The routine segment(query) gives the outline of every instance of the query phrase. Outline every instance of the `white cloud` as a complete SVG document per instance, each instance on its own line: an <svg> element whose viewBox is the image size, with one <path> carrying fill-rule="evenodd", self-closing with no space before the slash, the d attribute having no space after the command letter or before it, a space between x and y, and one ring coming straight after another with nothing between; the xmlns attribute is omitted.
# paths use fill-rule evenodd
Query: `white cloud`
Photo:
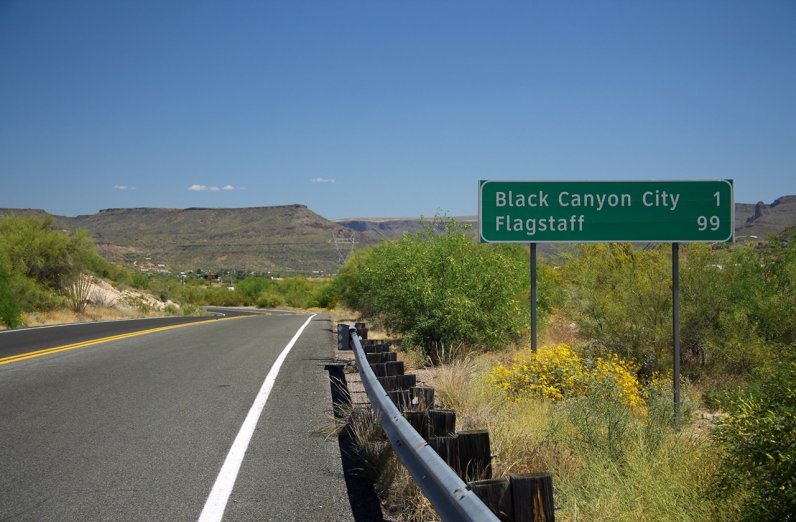
<svg viewBox="0 0 796 522"><path fill-rule="evenodd" d="M124 185L117 184L112 187L116 190L123 191L131 191L135 190L135 187Z"/></svg>
<svg viewBox="0 0 796 522"><path fill-rule="evenodd" d="M336 182L337 181L333 178L329 178L318 177L314 178L309 179L312 183L327 184L332 184Z"/></svg>
<svg viewBox="0 0 796 522"><path fill-rule="evenodd" d="M231 184L227 184L223 186L213 185L211 186L198 184L194 184L187 189L190 191L204 191L215 192L226 191L247 190L246 187L237 187Z"/></svg>

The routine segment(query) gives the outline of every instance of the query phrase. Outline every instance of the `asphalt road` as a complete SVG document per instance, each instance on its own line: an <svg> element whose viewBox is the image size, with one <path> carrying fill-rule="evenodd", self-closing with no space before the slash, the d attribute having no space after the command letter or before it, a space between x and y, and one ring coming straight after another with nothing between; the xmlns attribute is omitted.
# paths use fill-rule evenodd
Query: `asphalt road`
<svg viewBox="0 0 796 522"><path fill-rule="evenodd" d="M271 367L309 315L260 315L244 318L213 321L91 345L0 365L0 520L122 520L197 520L233 443ZM323 436L319 431L328 426L331 403L328 378L323 366L333 354L334 335L330 321L318 315L311 320L286 357L252 435L224 512L224 520L286 520L339 521L352 520L337 441Z"/></svg>
<svg viewBox="0 0 796 522"><path fill-rule="evenodd" d="M209 316L197 317L190 316L186 317L178 316L144 319L121 320L40 327L0 331L0 360L7 357L51 348L150 329L199 322L226 317L231 317L255 314L263 314L267 312L253 310L224 308L208 308ZM292 314L292 312L284 312L276 311L267 313Z"/></svg>

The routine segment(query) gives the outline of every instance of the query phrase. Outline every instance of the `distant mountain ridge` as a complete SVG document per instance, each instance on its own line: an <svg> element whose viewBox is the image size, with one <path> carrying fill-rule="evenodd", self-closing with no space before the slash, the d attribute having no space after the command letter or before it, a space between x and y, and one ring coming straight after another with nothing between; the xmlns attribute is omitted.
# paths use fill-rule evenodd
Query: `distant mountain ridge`
<svg viewBox="0 0 796 522"><path fill-rule="evenodd" d="M347 218L334 221L339 224L356 232L363 233L372 234L383 239L394 239L399 238L408 232L418 232L424 229L424 227L433 223L433 219L425 218ZM471 225L477 228L478 222L478 217L466 216L462 217L450 217L459 223Z"/></svg>
<svg viewBox="0 0 796 522"><path fill-rule="evenodd" d="M354 248L366 247L382 240L399 238L408 232L417 232L434 220L417 218L362 218L331 221L315 213L303 204L280 206L236 208L114 208L102 210L95 214L74 217L52 216L57 226L67 230L85 229L91 234L103 254L113 260L140 265L145 262L173 270L197 270L212 271L230 269L261 272L315 274L335 273L339 268L341 259ZM778 198L770 204L762 202L751 204L737 203L735 207L735 226L737 239L756 237L761 239L796 225L796 194ZM0 209L0 216L8 214L46 216L51 214L39 209ZM478 216L453 217L454 220L477 227Z"/></svg>
<svg viewBox="0 0 796 522"><path fill-rule="evenodd" d="M761 201L753 205L736 204L736 236L755 236L762 239L796 225L796 195L789 195L778 198L772 204L767 204ZM745 216L743 223L738 222Z"/></svg>
<svg viewBox="0 0 796 522"><path fill-rule="evenodd" d="M333 242L334 237L350 237L351 231L320 216L303 205L238 208L116 208L100 210L97 214L73 217L53 216L57 226L67 230L86 229L94 239L102 253L110 259L136 265L149 264L173 270L192 270L215 271L227 269L285 274L326 274L336 272L339 267L338 246ZM32 209L0 209L0 214L48 215L45 211ZM378 239L368 234L359 234L358 241L365 244L375 243Z"/></svg>

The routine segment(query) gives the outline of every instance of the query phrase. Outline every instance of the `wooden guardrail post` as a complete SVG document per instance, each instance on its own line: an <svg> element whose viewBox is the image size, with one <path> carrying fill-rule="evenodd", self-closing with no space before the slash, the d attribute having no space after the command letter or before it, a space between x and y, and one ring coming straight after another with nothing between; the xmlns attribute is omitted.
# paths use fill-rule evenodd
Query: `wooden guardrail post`
<svg viewBox="0 0 796 522"><path fill-rule="evenodd" d="M536 473L538 474L515 475L498 479L486 480L471 482L470 487L493 512L504 522L554 522L554 513L552 475L548 473Z"/></svg>
<svg viewBox="0 0 796 522"><path fill-rule="evenodd" d="M426 412L434 407L434 402L435 392L434 388L426 387L421 387L415 386L410 389L412 409L414 410Z"/></svg>
<svg viewBox="0 0 796 522"><path fill-rule="evenodd" d="M375 341L371 341L367 346L362 346L366 354L385 353L389 353L389 345Z"/></svg>
<svg viewBox="0 0 796 522"><path fill-rule="evenodd" d="M490 439L488 430L476 430L472 431L457 432L459 456L459 466L462 478L466 481L480 480L492 478Z"/></svg>
<svg viewBox="0 0 796 522"><path fill-rule="evenodd" d="M371 365L397 361L397 352L381 352L379 353L366 353L367 360Z"/></svg>
<svg viewBox="0 0 796 522"><path fill-rule="evenodd" d="M345 363L330 363L325 365L325 369L329 372L331 390L333 405L333 413L336 418L343 418L347 409L351 406L351 396L347 384L344 371Z"/></svg>
<svg viewBox="0 0 796 522"><path fill-rule="evenodd" d="M411 409L402 413L403 415L412 426L424 440L428 441L430 437L429 432L429 416L427 411L418 411Z"/></svg>
<svg viewBox="0 0 796 522"><path fill-rule="evenodd" d="M406 375L401 375L378 377L379 384L381 384L385 391L398 390L408 390L416 385L416 375L412 374L408 374Z"/></svg>
<svg viewBox="0 0 796 522"><path fill-rule="evenodd" d="M386 376L393 376L404 375L405 367L403 361L395 361L393 362L386 362L384 363L386 371Z"/></svg>
<svg viewBox="0 0 796 522"><path fill-rule="evenodd" d="M456 417L455 411L451 410L445 410L436 409L432 410L429 410L430 437L441 436L447 436L455 433Z"/></svg>
<svg viewBox="0 0 796 522"><path fill-rule="evenodd" d="M535 474L519 475L510 477L514 508L515 516L515 522L527 521L540 522L554 522L554 509L552 475L548 473L537 473Z"/></svg>
<svg viewBox="0 0 796 522"><path fill-rule="evenodd" d="M357 331L357 333L360 337L363 340L368 338L368 330L365 323L363 322L358 322L354 324Z"/></svg>
<svg viewBox="0 0 796 522"><path fill-rule="evenodd" d="M459 459L459 452L458 439L455 434L454 435L437 437L431 437L427 442L448 465L461 477L461 471Z"/></svg>
<svg viewBox="0 0 796 522"><path fill-rule="evenodd" d="M409 390L401 389L393 390L386 391L391 400L402 413L409 409L410 403L410 397Z"/></svg>
<svg viewBox="0 0 796 522"><path fill-rule="evenodd" d="M351 350L350 341L350 330L348 324L337 324L337 338L338 350Z"/></svg>
<svg viewBox="0 0 796 522"><path fill-rule="evenodd" d="M514 513L513 499L510 487L510 480L506 477L504 478L494 479L472 482L469 484L472 490L497 516L501 522L515 522Z"/></svg>

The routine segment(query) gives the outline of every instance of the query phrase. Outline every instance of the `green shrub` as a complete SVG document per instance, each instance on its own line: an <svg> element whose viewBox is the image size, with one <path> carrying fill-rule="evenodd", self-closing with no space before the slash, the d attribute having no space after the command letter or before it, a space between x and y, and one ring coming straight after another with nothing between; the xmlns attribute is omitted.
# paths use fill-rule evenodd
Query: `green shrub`
<svg viewBox="0 0 796 522"><path fill-rule="evenodd" d="M110 280L123 285L130 285L132 274L126 269L105 259L97 253L97 254L88 257L84 270L92 273L102 278Z"/></svg>
<svg viewBox="0 0 796 522"><path fill-rule="evenodd" d="M247 304L244 297L239 293L235 291L231 291L227 287L211 288L204 290L203 297L204 304L211 306L244 306Z"/></svg>
<svg viewBox="0 0 796 522"><path fill-rule="evenodd" d="M680 274L682 360L684 373L694 379L706 374L751 376L758 370L774 363L779 352L796 338L796 242L773 241L761 248L739 247L731 249L691 243L681 250ZM670 251L665 247L649 250L639 250L625 244L596 244L582 246L576 255L570 255L560 271L566 294L566 309L595 354L615 353L633 360L643 368L665 370L671 366L672 277Z"/></svg>
<svg viewBox="0 0 796 522"><path fill-rule="evenodd" d="M202 309L192 304L185 304L181 306L181 311L182 315L186 316L199 315L202 311Z"/></svg>
<svg viewBox="0 0 796 522"><path fill-rule="evenodd" d="M765 345L764 336L758 326L760 315L758 303L766 298L767 291L757 252L747 246L731 250L712 248L708 245L689 245L685 253L681 269L682 325L681 333L683 352L688 371L691 375L697 377L704 373L742 375L749 375L757 368L767 365L770 361L771 349Z"/></svg>
<svg viewBox="0 0 796 522"><path fill-rule="evenodd" d="M126 278L126 271L104 260L99 254L93 242L85 230L79 230L72 234L54 228L54 218L28 218L10 216L0 219L0 266L8 277L6 288L21 311L47 310L67 305L64 296L81 275L95 273L104 277L109 276L120 279Z"/></svg>
<svg viewBox="0 0 796 522"><path fill-rule="evenodd" d="M243 295L246 301L253 305L260 295L267 290L272 289L276 286L276 282L272 280L264 278L253 278L255 277L242 280L236 284L236 291Z"/></svg>
<svg viewBox="0 0 796 522"><path fill-rule="evenodd" d="M619 463L624 459L625 450L629 447L628 443L629 433L633 419L632 408L622 402L616 383L609 380L603 381L591 380L586 393L571 399L564 404L564 409L569 421L575 429L572 436L572 441L576 447L580 446L580 451L589 452L598 452L611 461Z"/></svg>
<svg viewBox="0 0 796 522"><path fill-rule="evenodd" d="M754 317L758 322L760 334L766 339L785 347L785 353L789 352L796 341L796 316L793 312L796 307L796 226L779 237L771 239L765 244L756 260L762 271L762 276L758 281L758 287L753 295L758 298L754 301L756 307L753 311Z"/></svg>
<svg viewBox="0 0 796 522"><path fill-rule="evenodd" d="M181 288L179 292L181 301L195 306L199 306L205 304L204 295L204 290L202 287L194 285L186 285L185 287Z"/></svg>
<svg viewBox="0 0 796 522"><path fill-rule="evenodd" d="M69 282L87 266L90 260L97 256L96 248L85 230L79 230L73 235L52 228L54 222L52 218L22 218L11 216L0 220L0 250L7 259L4 265L8 267L12 274L19 274L34 279L40 284L51 289L60 289L65 283Z"/></svg>
<svg viewBox="0 0 796 522"><path fill-rule="evenodd" d="M40 284L35 280L28 277L17 275L11 275L8 286L18 305L23 312L43 311L52 310L65 305L63 298L54 291Z"/></svg>
<svg viewBox="0 0 796 522"><path fill-rule="evenodd" d="M313 290L312 286L306 278L302 277L291 277L278 282L278 291L282 296L286 305L291 307L300 308L306 308L311 304Z"/></svg>
<svg viewBox="0 0 796 522"><path fill-rule="evenodd" d="M758 391L735 400L730 406L729 414L721 419L713 435L727 453L716 479L717 489L721 497L732 503L734 499L743 498L744 502L740 503L740 519L752 521L781 521L796 520L796 363L791 362L782 366L768 375L762 380Z"/></svg>
<svg viewBox="0 0 796 522"><path fill-rule="evenodd" d="M568 310L583 337L590 340L596 356L614 353L639 364L663 369L670 358L671 334L671 277L670 258L662 249L637 250L628 244L589 244L580 247L577 255L570 255L561 270L566 292Z"/></svg>
<svg viewBox="0 0 796 522"><path fill-rule="evenodd" d="M282 297L274 291L270 290L261 292L257 297L254 304L259 308L275 308L284 304L284 301Z"/></svg>
<svg viewBox="0 0 796 522"><path fill-rule="evenodd" d="M352 256L340 272L340 301L368 318L374 319L403 336L405 344L421 348L432 361L437 362L442 355L462 345L487 349L503 347L527 332L529 312L529 271L527 250L516 246L476 244L466 228L452 221L447 223L442 234L432 227L416 234L408 234L396 241L387 241ZM539 316L544 317L548 309L542 306Z"/></svg>
<svg viewBox="0 0 796 522"><path fill-rule="evenodd" d="M136 272L131 278L131 286L137 289L146 290L150 288L150 281L149 277L145 274L140 272Z"/></svg>
<svg viewBox="0 0 796 522"><path fill-rule="evenodd" d="M21 322L20 311L19 307L9 286L10 278L0 267L0 320L9 328L15 328L19 326Z"/></svg>
<svg viewBox="0 0 796 522"><path fill-rule="evenodd" d="M339 295L339 286L334 282L330 282L321 285L312 297L311 302L311 306L320 308L331 309L335 308Z"/></svg>

